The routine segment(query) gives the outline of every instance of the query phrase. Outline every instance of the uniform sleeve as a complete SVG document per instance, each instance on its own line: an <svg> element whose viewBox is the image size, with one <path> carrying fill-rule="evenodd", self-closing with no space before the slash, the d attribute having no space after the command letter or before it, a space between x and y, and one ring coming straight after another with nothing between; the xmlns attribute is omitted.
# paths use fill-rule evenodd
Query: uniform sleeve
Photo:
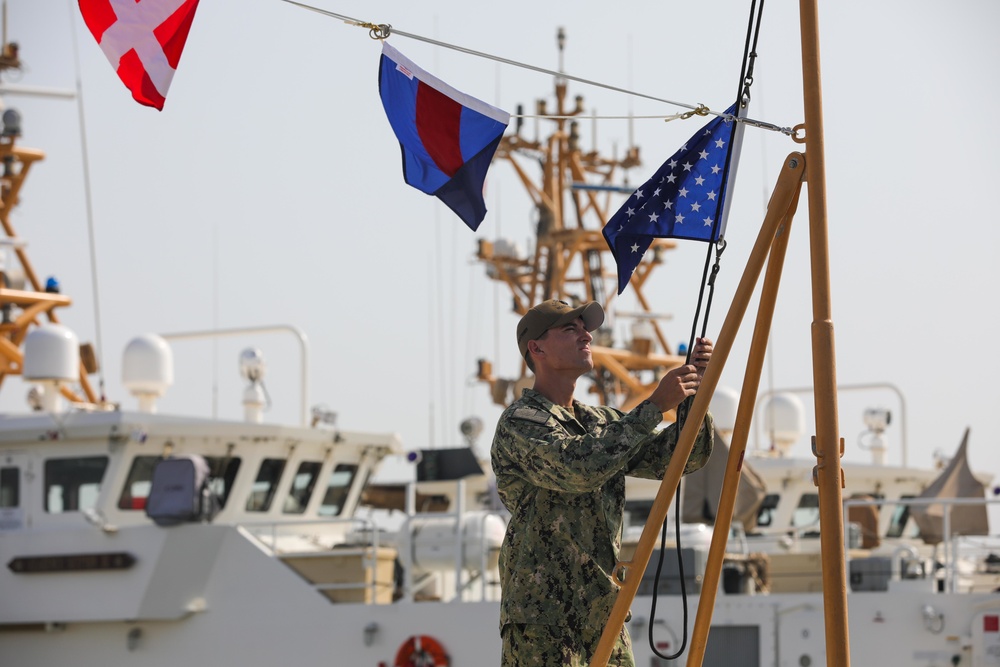
<svg viewBox="0 0 1000 667"><path fill-rule="evenodd" d="M645 400L620 419L608 425L600 435L573 435L567 432L554 416L544 423L515 417L511 411L501 417L493 442L494 465L497 476L509 471L542 488L573 493L582 493L598 489L622 469L654 432L662 417L660 410Z"/></svg>
<svg viewBox="0 0 1000 667"><path fill-rule="evenodd" d="M631 458L626 469L628 475L648 479L662 479L669 464L679 436L676 424L670 424L653 437L647 440L642 448ZM684 475L693 472L703 467L710 457L714 444L714 421L712 415L708 413L697 436L690 456L684 470Z"/></svg>

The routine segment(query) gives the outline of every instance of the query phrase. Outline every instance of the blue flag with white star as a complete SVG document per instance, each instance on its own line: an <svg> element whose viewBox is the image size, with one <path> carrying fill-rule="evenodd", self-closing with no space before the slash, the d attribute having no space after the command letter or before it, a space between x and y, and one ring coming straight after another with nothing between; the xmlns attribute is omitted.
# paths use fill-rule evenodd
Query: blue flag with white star
<svg viewBox="0 0 1000 667"><path fill-rule="evenodd" d="M616 261L618 270L618 294L623 292L635 270L654 238L673 238L714 242L724 237L725 227L724 203L728 181L729 165L733 152L730 145L734 138L736 105L734 104L722 115L713 119L667 160L654 175L634 192L603 228L603 234Z"/></svg>

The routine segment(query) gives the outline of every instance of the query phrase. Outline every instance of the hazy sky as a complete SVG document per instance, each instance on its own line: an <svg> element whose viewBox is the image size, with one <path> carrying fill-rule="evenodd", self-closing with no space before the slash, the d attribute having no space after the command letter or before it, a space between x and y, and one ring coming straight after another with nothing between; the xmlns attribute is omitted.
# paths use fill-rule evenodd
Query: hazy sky
<svg viewBox="0 0 1000 667"><path fill-rule="evenodd" d="M7 96L25 117L22 143L48 152L29 178L13 222L40 276L56 275L75 304L61 316L86 341L99 343L108 397L134 408L120 381L121 352L135 334L283 324L298 326L310 338L309 402L327 404L343 429L398 432L407 448L460 445L459 421L477 414L487 425L479 443L486 448L499 411L475 376L477 358L490 358L499 376L512 377L518 369L509 294L472 260L478 240L506 237L528 245L535 213L509 165L494 164L487 182L488 217L474 234L443 205L403 183L397 144L377 97L378 44L363 30L276 0L202 0L163 113L134 103L68 0L8 0L7 36L21 45L21 84L73 91L79 67L90 173L100 328L96 316L77 100ZM820 8L831 270L838 381L844 385L890 383L904 396L909 463L930 466L933 452L952 453L969 426L973 468L1000 474L999 391L997 217L994 207L1000 142L989 115L998 106L1000 4L990 0L846 2L824 2ZM566 28L565 71L574 75L673 100L725 109L735 96L749 4L740 2L508 2L486 8L481 3L323 0L322 8L538 66L557 68L556 29ZM266 385L274 403L265 420L294 423L300 414L298 344L291 335L269 335L175 344L176 382L160 412L239 418L242 413L237 354L250 344L261 348L270 365ZM767 196L786 153L803 148L781 134L750 128L745 142L710 332L716 337L762 220ZM792 233L764 384L775 389L811 385L807 197L802 198ZM750 115L784 127L803 122L797 4L771 2L765 8ZM392 45L458 89L509 111L553 94L551 77L395 36ZM646 288L656 311L674 315L665 326L673 342L689 336L705 245L685 241ZM894 390L843 392L839 412L849 459L869 460L858 444L864 407L891 409L889 462L901 462L903 407ZM633 122L645 165L629 173L631 183L643 182L703 121ZM669 115L683 109L572 82L569 90L600 115ZM584 121L582 136L606 154L624 151L631 130L625 120ZM723 385L739 389L752 325L752 309L724 374ZM9 382L0 407L21 408L24 389ZM633 309L628 291L617 307Z"/></svg>

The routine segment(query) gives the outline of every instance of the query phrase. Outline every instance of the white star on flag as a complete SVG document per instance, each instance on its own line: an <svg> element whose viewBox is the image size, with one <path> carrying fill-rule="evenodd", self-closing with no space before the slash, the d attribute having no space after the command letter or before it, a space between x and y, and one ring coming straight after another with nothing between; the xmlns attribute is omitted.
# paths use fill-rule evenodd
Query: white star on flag
<svg viewBox="0 0 1000 667"><path fill-rule="evenodd" d="M737 110L734 106L709 122L680 149L666 160L654 174L634 192L605 225L603 234L618 264L618 292L622 293L646 251L656 238L677 238L714 242L723 237L725 224L724 207L731 164L730 147L735 155L739 144L733 137L738 124L731 121ZM634 204L641 197L642 207ZM640 209L645 215L635 215ZM696 224L701 219L703 226Z"/></svg>

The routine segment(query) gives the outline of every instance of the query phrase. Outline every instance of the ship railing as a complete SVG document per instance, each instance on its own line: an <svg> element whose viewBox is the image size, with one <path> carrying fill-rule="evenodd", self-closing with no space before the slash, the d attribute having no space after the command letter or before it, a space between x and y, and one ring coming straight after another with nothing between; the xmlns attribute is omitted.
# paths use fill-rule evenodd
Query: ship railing
<svg viewBox="0 0 1000 667"><path fill-rule="evenodd" d="M755 527L752 534L759 550L760 538L766 538L777 547L781 547L781 552L797 552L801 549L803 544L811 543L813 538L819 535L819 521L815 520L805 524L788 527L780 526ZM744 536L744 543L749 544L748 540Z"/></svg>
<svg viewBox="0 0 1000 667"><path fill-rule="evenodd" d="M322 519L267 522L246 522L237 524L238 531L270 557L283 560L294 558L323 558L341 554L345 548L354 548L361 559L361 569L356 581L338 582L314 582L306 578L317 592L344 590L368 590L370 602L378 601L379 586L385 586L386 582L379 580L379 530L374 521L363 517L331 517ZM286 539L285 547L281 546L281 538L294 538L293 542Z"/></svg>
<svg viewBox="0 0 1000 667"><path fill-rule="evenodd" d="M952 535L952 512L957 507L963 507L996 504L1000 503L1000 498L911 498L883 499L844 499L843 504L845 517L850 507L894 505L912 506L942 506L942 539L938 545L943 569L944 592L955 593L958 589L957 583L960 572L958 564L960 558L968 556L968 553L963 553L963 545L968 543L968 536ZM892 572L895 577L898 570L894 565ZM1000 542L994 541L994 552ZM846 557L850 560L850 551Z"/></svg>
<svg viewBox="0 0 1000 667"><path fill-rule="evenodd" d="M500 582L490 582L488 576L490 571L494 569L491 565L491 552L495 550L488 542L489 534L487 523L491 517L498 517L506 527L507 520L506 515L497 511L481 511L476 513L479 521L478 542L478 552L480 559L478 572L467 567L466 550L467 546L463 520L466 515L460 499L455 512L417 512L408 514L400 531L407 536L402 542L407 548L400 548L400 558L404 572L404 599L409 602L413 602L417 593L434 581L433 573L426 573L421 577L415 576L414 552L416 545L413 525L423 520L446 521L454 521L454 567L453 571L454 591L449 602L462 601L464 595L476 582L480 582L480 601L488 601L491 584L496 586ZM469 571L469 578L465 580L464 573Z"/></svg>

